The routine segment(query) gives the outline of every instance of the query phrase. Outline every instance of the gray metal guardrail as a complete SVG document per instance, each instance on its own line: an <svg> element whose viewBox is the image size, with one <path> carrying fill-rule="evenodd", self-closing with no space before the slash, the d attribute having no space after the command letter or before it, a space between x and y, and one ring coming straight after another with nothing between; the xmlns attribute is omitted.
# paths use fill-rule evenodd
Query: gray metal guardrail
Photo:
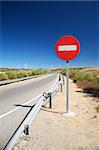
<svg viewBox="0 0 99 150"><path fill-rule="evenodd" d="M51 89L46 92L43 92L42 95L36 103L32 106L31 107L29 111L24 118L16 130L11 137L6 145L3 150L11 150L14 146L18 139L21 133L23 132L27 135L29 135L29 127L30 125L33 121L37 114L40 110L42 106L45 102L49 102L49 107L52 108L52 95L58 91L60 88L61 93L62 91L62 85L64 85L64 80L62 75L58 74L58 76L55 82L50 88Z"/></svg>

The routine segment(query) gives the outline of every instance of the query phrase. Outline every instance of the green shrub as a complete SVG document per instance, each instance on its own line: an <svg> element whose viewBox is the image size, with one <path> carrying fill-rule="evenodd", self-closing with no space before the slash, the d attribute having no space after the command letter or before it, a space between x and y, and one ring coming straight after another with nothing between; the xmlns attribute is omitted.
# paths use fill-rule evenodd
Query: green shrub
<svg viewBox="0 0 99 150"><path fill-rule="evenodd" d="M95 78L97 78L95 74L89 73L87 73L84 78L84 80L89 81L89 82L95 80L97 79Z"/></svg>
<svg viewBox="0 0 99 150"><path fill-rule="evenodd" d="M97 79L97 84L99 84L99 77L97 77L97 78L96 81Z"/></svg>
<svg viewBox="0 0 99 150"><path fill-rule="evenodd" d="M8 75L5 73L1 73L0 76L0 80L8 80Z"/></svg>
<svg viewBox="0 0 99 150"><path fill-rule="evenodd" d="M83 80L85 76L85 74L84 73L76 72L75 73L75 74L72 78L75 83L79 81L83 81Z"/></svg>
<svg viewBox="0 0 99 150"><path fill-rule="evenodd" d="M28 75L29 74L25 71L21 71L17 72L17 77L20 78L27 77Z"/></svg>
<svg viewBox="0 0 99 150"><path fill-rule="evenodd" d="M47 71L39 69L40 70L24 70L16 71L12 71L4 72L0 73L0 80L4 80L13 79L21 78L31 76L43 74L47 73Z"/></svg>
<svg viewBox="0 0 99 150"><path fill-rule="evenodd" d="M17 74L14 72L6 72L6 74L7 74L9 79L16 79L17 78Z"/></svg>
<svg viewBox="0 0 99 150"><path fill-rule="evenodd" d="M66 69L63 69L61 73L64 75L66 75Z"/></svg>
<svg viewBox="0 0 99 150"><path fill-rule="evenodd" d="M96 97L99 97L99 77L97 77L97 75L93 73L90 73L82 72L78 69L74 68L76 69L70 69L69 75L71 79L72 79L74 83L77 83L77 86L83 89L84 92L89 93ZM64 76L66 74L66 70L63 70L62 73Z"/></svg>
<svg viewBox="0 0 99 150"><path fill-rule="evenodd" d="M32 76L36 75L36 73L33 69L32 74Z"/></svg>
<svg viewBox="0 0 99 150"><path fill-rule="evenodd" d="M27 71L28 76L32 76L32 71Z"/></svg>
<svg viewBox="0 0 99 150"><path fill-rule="evenodd" d="M32 73L32 75L36 75L45 74L48 72L44 70L33 70Z"/></svg>

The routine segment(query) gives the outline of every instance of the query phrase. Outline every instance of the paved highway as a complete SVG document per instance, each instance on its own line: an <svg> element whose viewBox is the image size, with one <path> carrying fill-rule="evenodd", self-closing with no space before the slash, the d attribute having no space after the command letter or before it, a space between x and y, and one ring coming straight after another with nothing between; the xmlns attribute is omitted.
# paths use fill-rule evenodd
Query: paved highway
<svg viewBox="0 0 99 150"><path fill-rule="evenodd" d="M37 78L31 79L25 81L21 81L17 83L13 83L9 85L5 85L0 87L0 150L4 148L4 146L7 142L8 140L11 136L22 120L32 105L33 103L33 99L32 101L30 100L34 98L43 92L47 90L48 90L55 80L56 80L57 76L56 74L51 74L49 75L45 75ZM25 104L25 107L19 106L17 105L22 105Z"/></svg>

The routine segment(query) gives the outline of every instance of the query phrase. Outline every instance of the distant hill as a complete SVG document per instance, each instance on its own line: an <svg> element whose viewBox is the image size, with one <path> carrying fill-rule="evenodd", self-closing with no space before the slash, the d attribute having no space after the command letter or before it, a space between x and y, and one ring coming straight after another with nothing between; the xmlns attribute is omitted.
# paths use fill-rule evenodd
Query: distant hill
<svg viewBox="0 0 99 150"><path fill-rule="evenodd" d="M87 68L81 69L81 72L89 73L93 73L97 75L98 77L99 75L99 67L89 67L91 68Z"/></svg>

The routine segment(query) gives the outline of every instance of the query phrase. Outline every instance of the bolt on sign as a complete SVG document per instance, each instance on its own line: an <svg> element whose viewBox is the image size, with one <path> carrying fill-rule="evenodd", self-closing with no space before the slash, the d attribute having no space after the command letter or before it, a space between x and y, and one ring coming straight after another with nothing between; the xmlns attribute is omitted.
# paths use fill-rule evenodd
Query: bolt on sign
<svg viewBox="0 0 99 150"><path fill-rule="evenodd" d="M67 80L66 81L66 86L67 84L66 89L66 113L62 114L67 117L75 116L75 115L74 113L69 111L69 69L68 67L69 61L73 59L78 56L78 55L80 51L80 44L78 40L73 36L67 35L68 36L64 36L59 39L56 43L56 48L55 46L57 56L63 60L65 60L67 64L66 75Z"/></svg>

